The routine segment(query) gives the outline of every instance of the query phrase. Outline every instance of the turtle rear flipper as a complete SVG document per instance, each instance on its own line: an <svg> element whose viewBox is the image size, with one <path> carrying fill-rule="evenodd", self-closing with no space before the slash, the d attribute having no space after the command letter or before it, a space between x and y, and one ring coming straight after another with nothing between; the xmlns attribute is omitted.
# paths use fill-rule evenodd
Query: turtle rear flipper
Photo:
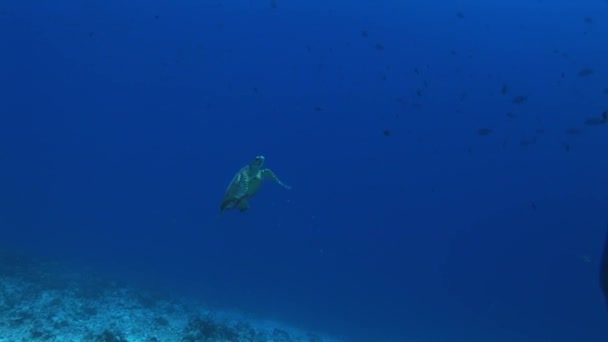
<svg viewBox="0 0 608 342"><path fill-rule="evenodd" d="M238 203L238 205L237 206L240 212L244 212L248 210L249 208L248 200L246 199L241 199Z"/></svg>
<svg viewBox="0 0 608 342"><path fill-rule="evenodd" d="M276 182L280 185L286 189L290 190L291 188L290 186L285 184L281 181L279 179L270 169L265 169L261 171L261 172L264 178L270 179Z"/></svg>
<svg viewBox="0 0 608 342"><path fill-rule="evenodd" d="M236 205L237 204L235 200L231 199L223 200L220 206L220 212L222 212L229 209L234 208Z"/></svg>
<svg viewBox="0 0 608 342"><path fill-rule="evenodd" d="M234 199L227 200L222 202L220 206L220 213L221 213L226 210L234 208L238 208L241 212L247 211L249 208L248 200L244 198L243 199L233 200Z"/></svg>

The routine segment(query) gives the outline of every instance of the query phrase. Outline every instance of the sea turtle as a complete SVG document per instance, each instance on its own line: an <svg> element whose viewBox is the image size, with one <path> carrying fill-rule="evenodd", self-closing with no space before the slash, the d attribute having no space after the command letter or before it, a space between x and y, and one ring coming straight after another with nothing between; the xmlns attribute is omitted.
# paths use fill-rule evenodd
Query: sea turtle
<svg viewBox="0 0 608 342"><path fill-rule="evenodd" d="M262 168L265 157L260 155L255 157L253 161L248 165L244 166L233 178L228 187L220 206L220 213L228 209L237 208L242 212L249 210L248 200L259 191L263 180L267 178L275 181L286 189L290 189L291 187L281 182L271 170Z"/></svg>

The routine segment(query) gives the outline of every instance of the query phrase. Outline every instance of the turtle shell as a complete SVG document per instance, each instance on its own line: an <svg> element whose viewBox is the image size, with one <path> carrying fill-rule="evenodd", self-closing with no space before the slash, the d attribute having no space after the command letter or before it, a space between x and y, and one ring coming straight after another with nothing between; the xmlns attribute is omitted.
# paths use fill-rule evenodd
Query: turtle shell
<svg viewBox="0 0 608 342"><path fill-rule="evenodd" d="M248 206L247 200L258 192L263 182L263 172L266 170L262 169L264 161L264 156L256 156L256 158L248 165L244 167L234 176L227 189L221 204L220 207L221 211L233 208L238 208L242 211L247 210Z"/></svg>
<svg viewBox="0 0 608 342"><path fill-rule="evenodd" d="M224 197L220 206L222 211L228 209L234 208L238 205L239 201L247 197L249 186L249 166L245 166L235 175L229 184L226 190Z"/></svg>
<svg viewBox="0 0 608 342"><path fill-rule="evenodd" d="M223 199L220 207L222 211L228 209L239 207L242 201L246 201L258 192L261 187L263 180L261 173L258 169L255 174L251 174L251 170L249 166L246 166L237 173L229 185ZM247 205L244 202L243 205Z"/></svg>

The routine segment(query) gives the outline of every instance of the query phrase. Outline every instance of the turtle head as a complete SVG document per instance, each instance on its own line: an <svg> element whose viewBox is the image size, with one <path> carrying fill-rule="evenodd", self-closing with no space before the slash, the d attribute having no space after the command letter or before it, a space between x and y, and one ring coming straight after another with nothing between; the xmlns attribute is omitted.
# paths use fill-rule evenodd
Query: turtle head
<svg viewBox="0 0 608 342"><path fill-rule="evenodd" d="M251 161L250 168L253 172L254 171L260 170L263 166L265 158L265 157L261 155L257 155L259 156L256 156L252 162Z"/></svg>

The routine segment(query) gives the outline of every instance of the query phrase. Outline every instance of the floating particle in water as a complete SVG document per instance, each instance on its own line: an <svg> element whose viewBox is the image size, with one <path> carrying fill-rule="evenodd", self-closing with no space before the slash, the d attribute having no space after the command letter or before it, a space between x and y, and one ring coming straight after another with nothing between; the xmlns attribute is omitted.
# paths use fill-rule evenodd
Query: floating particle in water
<svg viewBox="0 0 608 342"><path fill-rule="evenodd" d="M561 144L565 151L568 152L569 152L571 148L570 144L566 142L562 142L562 144Z"/></svg>
<svg viewBox="0 0 608 342"><path fill-rule="evenodd" d="M509 89L508 85L504 84L501 89L501 93L502 95L506 95L509 91Z"/></svg>
<svg viewBox="0 0 608 342"><path fill-rule="evenodd" d="M522 104L526 102L527 102L528 99L527 96L518 95L520 96L516 96L512 99L512 103L517 104Z"/></svg>
<svg viewBox="0 0 608 342"><path fill-rule="evenodd" d="M383 135L387 137L391 136L392 132L390 129L384 129L383 131Z"/></svg>
<svg viewBox="0 0 608 342"><path fill-rule="evenodd" d="M278 8L278 4L277 0L271 0L270 4L271 8L275 9Z"/></svg>
<svg viewBox="0 0 608 342"><path fill-rule="evenodd" d="M463 12L460 11L456 13L456 16L460 19L464 19L465 17L463 13Z"/></svg>
<svg viewBox="0 0 608 342"><path fill-rule="evenodd" d="M608 122L608 110L607 110L603 112L601 116L604 121Z"/></svg>
<svg viewBox="0 0 608 342"><path fill-rule="evenodd" d="M537 206L535 202L531 202L531 208L534 210L538 209L537 208Z"/></svg>
<svg viewBox="0 0 608 342"><path fill-rule="evenodd" d="M160 18L160 16L159 15L155 15L154 18L155 20L159 20Z"/></svg>
<svg viewBox="0 0 608 342"><path fill-rule="evenodd" d="M583 262L587 263L591 263L592 261L591 257L588 255L579 255L578 258Z"/></svg>
<svg viewBox="0 0 608 342"><path fill-rule="evenodd" d="M608 87L606 89L605 87L603 91L604 95L608 95Z"/></svg>
<svg viewBox="0 0 608 342"><path fill-rule="evenodd" d="M583 68L579 71L578 75L581 77L586 77L590 76L594 73L593 69L589 68Z"/></svg>
<svg viewBox="0 0 608 342"><path fill-rule="evenodd" d="M321 112L323 109L320 105L316 105L314 108L315 111L317 112Z"/></svg>
<svg viewBox="0 0 608 342"><path fill-rule="evenodd" d="M488 128L482 128L478 129L478 135L482 136L486 136L492 133L492 129Z"/></svg>
<svg viewBox="0 0 608 342"><path fill-rule="evenodd" d="M536 132L538 134L544 134L545 132L545 130L543 129L536 129L535 133Z"/></svg>
<svg viewBox="0 0 608 342"><path fill-rule="evenodd" d="M417 67L415 67L414 70L415 74L419 75L420 73L420 69Z"/></svg>
<svg viewBox="0 0 608 342"><path fill-rule="evenodd" d="M565 72L562 71L560 75L562 79L565 78Z"/></svg>
<svg viewBox="0 0 608 342"><path fill-rule="evenodd" d="M422 90L418 88L416 91L416 95L419 97L421 97L423 95Z"/></svg>
<svg viewBox="0 0 608 342"><path fill-rule="evenodd" d="M584 20L584 22L588 24L592 24L593 22L593 18L591 17L585 17Z"/></svg>
<svg viewBox="0 0 608 342"><path fill-rule="evenodd" d="M537 141L536 138L531 138L533 139L523 139L520 141L520 145L523 146L528 146L536 144Z"/></svg>
<svg viewBox="0 0 608 342"><path fill-rule="evenodd" d="M580 135L584 132L583 131L577 128L568 128L566 131L567 134L572 135Z"/></svg>
<svg viewBox="0 0 608 342"><path fill-rule="evenodd" d="M516 116L513 112L509 112L505 114L507 115L506 116L510 118L515 118Z"/></svg>
<svg viewBox="0 0 608 342"><path fill-rule="evenodd" d="M384 45L380 43L376 43L375 48L377 49L375 50L382 51L384 50Z"/></svg>
<svg viewBox="0 0 608 342"><path fill-rule="evenodd" d="M361 36L365 38L366 38L370 35L369 34L367 30L362 30L361 32Z"/></svg>
<svg viewBox="0 0 608 342"><path fill-rule="evenodd" d="M602 125L606 123L606 119L602 118L589 118L583 123L588 126L595 126Z"/></svg>

